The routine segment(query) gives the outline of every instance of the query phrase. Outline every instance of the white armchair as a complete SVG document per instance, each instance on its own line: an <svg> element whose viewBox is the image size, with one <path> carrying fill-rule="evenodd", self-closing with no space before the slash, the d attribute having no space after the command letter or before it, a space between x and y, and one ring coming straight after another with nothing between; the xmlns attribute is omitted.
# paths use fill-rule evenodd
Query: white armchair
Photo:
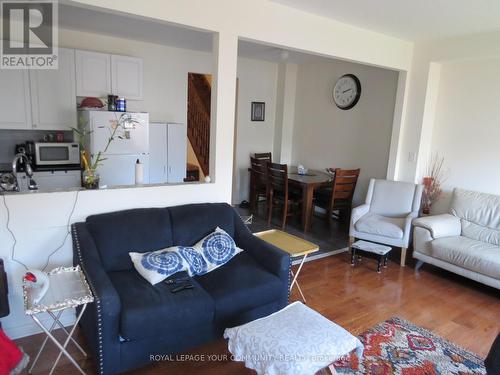
<svg viewBox="0 0 500 375"><path fill-rule="evenodd" d="M356 239L361 239L369 241L397 247L401 247L401 267L405 265L406 252L410 239L412 222L418 215L420 207L422 192L422 186L413 183L394 181L375 179L371 179L366 197L365 204L353 209L351 217L349 236L351 244Z"/></svg>

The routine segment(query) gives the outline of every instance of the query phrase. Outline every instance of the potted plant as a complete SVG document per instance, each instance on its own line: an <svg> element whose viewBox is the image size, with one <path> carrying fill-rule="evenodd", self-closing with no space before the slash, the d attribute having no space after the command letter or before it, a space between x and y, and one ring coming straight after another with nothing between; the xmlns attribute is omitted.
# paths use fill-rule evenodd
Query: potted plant
<svg viewBox="0 0 500 375"><path fill-rule="evenodd" d="M441 186L445 179L445 175L443 169L444 161L444 157L440 157L437 153L431 157L426 169L426 173L422 181L423 186L422 203L422 213L426 215L430 214L430 210L433 203L437 201L441 195L442 191Z"/></svg>
<svg viewBox="0 0 500 375"><path fill-rule="evenodd" d="M134 125L138 123L129 114L124 113L111 124L109 128L109 136L105 148L94 155L90 154L86 148L85 141L93 131L88 130L88 124L83 124L78 127L80 128L72 128L78 137L81 153L81 158L83 166L82 182L82 186L87 189L98 189L100 178L98 171L99 166L101 166L106 159L103 155L107 152L112 142L116 139L123 139L127 138L127 125Z"/></svg>

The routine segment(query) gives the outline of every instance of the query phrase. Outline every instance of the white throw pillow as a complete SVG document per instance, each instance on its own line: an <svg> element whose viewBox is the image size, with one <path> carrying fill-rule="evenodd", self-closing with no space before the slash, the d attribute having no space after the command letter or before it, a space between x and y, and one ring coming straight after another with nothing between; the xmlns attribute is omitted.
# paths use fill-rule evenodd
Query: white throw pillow
<svg viewBox="0 0 500 375"><path fill-rule="evenodd" d="M211 233L192 246L175 246L151 252L144 253L130 252L129 254L134 265L139 274L149 282L154 285L164 280L177 272L187 271L190 276L201 275L210 272L226 263L243 250L238 248L229 234L218 227Z"/></svg>

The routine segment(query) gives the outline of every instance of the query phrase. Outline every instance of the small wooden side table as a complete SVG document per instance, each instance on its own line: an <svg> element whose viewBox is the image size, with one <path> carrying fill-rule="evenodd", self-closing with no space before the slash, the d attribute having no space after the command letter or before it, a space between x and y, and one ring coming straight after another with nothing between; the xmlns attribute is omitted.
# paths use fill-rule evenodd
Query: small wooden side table
<svg viewBox="0 0 500 375"><path fill-rule="evenodd" d="M303 239L280 230L273 229L255 233L253 234L267 242L281 249L290 254L291 257L302 257L300 264L295 275L292 271L293 280L290 286L290 292L295 284L296 284L304 303L306 303L306 299L301 289L297 279L307 256L310 254L319 250L319 246Z"/></svg>
<svg viewBox="0 0 500 375"><path fill-rule="evenodd" d="M378 260L377 271L379 274L381 271L381 264L383 261L383 268L387 267L387 262L388 254L393 249L389 246L374 243L367 241L360 240L355 242L351 245L351 265L355 267L356 257L356 252L376 254Z"/></svg>
<svg viewBox="0 0 500 375"><path fill-rule="evenodd" d="M37 354L29 370L31 374L49 339L57 346L60 351L53 365L49 374L53 373L63 353L66 356L81 374L86 374L69 353L66 348L70 341L86 356L87 354L83 349L72 337L77 326L86 308L87 304L93 302L94 298L82 271L79 266L75 267L63 267L57 268L48 273L50 285L45 295L38 304L33 304L33 297L29 286L23 284L23 290L25 313L32 318L35 322L44 332L47 336ZM69 332L60 320L63 310L80 306L82 307L73 326ZM67 337L63 343L59 342L51 332L58 326L65 332ZM50 328L46 328L37 315L42 313L47 313L53 320Z"/></svg>

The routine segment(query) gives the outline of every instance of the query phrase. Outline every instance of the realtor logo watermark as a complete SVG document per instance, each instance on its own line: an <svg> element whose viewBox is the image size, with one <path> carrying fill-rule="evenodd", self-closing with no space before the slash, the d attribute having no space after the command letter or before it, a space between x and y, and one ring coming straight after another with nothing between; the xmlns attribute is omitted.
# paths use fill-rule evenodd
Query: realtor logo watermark
<svg viewBox="0 0 500 375"><path fill-rule="evenodd" d="M1 12L0 17L1 26L0 68L5 69L58 69L58 63L58 4L56 0L26 1L14 1L0 1Z"/></svg>

